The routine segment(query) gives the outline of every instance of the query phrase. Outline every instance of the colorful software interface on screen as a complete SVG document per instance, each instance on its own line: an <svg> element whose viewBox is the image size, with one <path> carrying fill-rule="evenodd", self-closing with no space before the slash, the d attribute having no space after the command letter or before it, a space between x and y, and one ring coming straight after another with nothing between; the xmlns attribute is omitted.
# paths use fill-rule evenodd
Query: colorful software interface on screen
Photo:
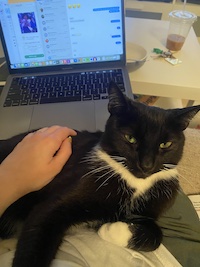
<svg viewBox="0 0 200 267"><path fill-rule="evenodd" d="M74 64L119 60L123 52L122 19L121 0L82 0L78 1L56 0L31 0L27 1L9 0L0 0L0 19L9 56L11 68L38 67L51 65Z"/></svg>

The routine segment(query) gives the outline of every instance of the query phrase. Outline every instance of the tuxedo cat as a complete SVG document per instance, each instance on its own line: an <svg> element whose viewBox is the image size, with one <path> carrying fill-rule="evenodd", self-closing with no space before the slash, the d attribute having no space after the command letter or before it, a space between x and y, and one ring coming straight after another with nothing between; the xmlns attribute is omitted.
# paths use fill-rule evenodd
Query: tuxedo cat
<svg viewBox="0 0 200 267"><path fill-rule="evenodd" d="M156 249L162 241L162 233L156 221L163 212L172 205L179 189L178 175L176 166L181 158L184 144L184 136L183 131L188 125L193 116L200 110L200 106L191 107L180 109L165 110L155 107L150 107L126 98L115 84L111 83L109 90L109 101L108 108L110 115L106 124L104 132L78 132L77 136L73 137L73 154L62 170L53 181L42 189L24 196L9 207L0 218L0 234L1 238L7 238L16 233L20 222L24 222L19 238L13 263L13 267L46 267L50 265L62 240L63 236L70 227L84 222L88 223L96 222L95 226L102 238L106 239L135 250L148 251ZM0 142L0 163L7 156L18 142L26 135L22 134ZM119 237L119 227L123 230Z"/></svg>

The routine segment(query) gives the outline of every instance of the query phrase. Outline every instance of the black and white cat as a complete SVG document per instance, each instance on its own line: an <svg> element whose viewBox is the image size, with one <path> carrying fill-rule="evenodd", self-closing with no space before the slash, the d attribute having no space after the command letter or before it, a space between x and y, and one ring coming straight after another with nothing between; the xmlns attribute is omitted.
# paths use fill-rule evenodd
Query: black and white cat
<svg viewBox="0 0 200 267"><path fill-rule="evenodd" d="M135 102L125 97L114 83L111 83L109 90L109 100L108 109L110 113L104 132L91 133L86 131L80 132L73 139L73 154L63 169L52 182L39 191L28 194L11 205L0 218L0 237L5 238L15 234L19 222L25 221L20 235L12 267L48 267L53 259L65 233L71 226L85 222L98 222L99 227L96 227L101 237L115 243L135 250L150 251L156 249L162 241L162 233L156 221L165 210L172 205L179 189L178 175L176 166L181 158L184 144L184 136L183 131L188 125L193 116L200 110L200 106L191 107L180 109L165 110ZM0 142L0 162L8 155L16 144L23 138L24 134ZM123 228L121 237L119 235L119 229Z"/></svg>

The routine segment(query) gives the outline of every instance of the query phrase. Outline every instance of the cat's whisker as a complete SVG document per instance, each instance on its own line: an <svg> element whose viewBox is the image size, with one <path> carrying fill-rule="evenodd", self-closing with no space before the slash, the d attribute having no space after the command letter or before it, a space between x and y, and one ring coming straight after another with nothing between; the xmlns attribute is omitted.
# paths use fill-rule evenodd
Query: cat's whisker
<svg viewBox="0 0 200 267"><path fill-rule="evenodd" d="M91 162L89 161L93 162L95 160L99 161L99 157L95 154L95 152L97 149L97 147L94 149L95 150L89 153L82 159L81 163L84 162L82 163L87 162ZM119 162L125 163L123 162L127 159L126 158L121 156L115 155L110 155L111 158Z"/></svg>
<svg viewBox="0 0 200 267"><path fill-rule="evenodd" d="M188 171L188 167L186 167L178 165L178 169L177 167L178 170Z"/></svg>
<svg viewBox="0 0 200 267"><path fill-rule="evenodd" d="M184 179L184 180L188 182L188 183L192 188L196 190L196 187L185 177L179 173L179 176Z"/></svg>
<svg viewBox="0 0 200 267"><path fill-rule="evenodd" d="M107 179L102 182L96 190L97 191L103 186L108 182L106 181L108 181L116 174L114 173L107 178Z"/></svg>
<svg viewBox="0 0 200 267"><path fill-rule="evenodd" d="M167 198L167 199L171 199L172 195L171 197L171 193L170 190L166 190L165 189L164 194Z"/></svg>
<svg viewBox="0 0 200 267"><path fill-rule="evenodd" d="M106 198L107 200L111 195L111 191Z"/></svg>
<svg viewBox="0 0 200 267"><path fill-rule="evenodd" d="M175 168L177 167L171 168L169 168L164 166L164 167L159 170L162 171L168 171ZM176 166L178 165L173 165Z"/></svg>
<svg viewBox="0 0 200 267"><path fill-rule="evenodd" d="M84 157L80 162L80 163L93 162L96 160L99 160L97 156L96 155L94 156Z"/></svg>
<svg viewBox="0 0 200 267"><path fill-rule="evenodd" d="M110 156L111 158L119 162L127 160L123 157L119 156Z"/></svg>
<svg viewBox="0 0 200 267"><path fill-rule="evenodd" d="M95 184L97 182L104 177L109 174L113 172L113 170L108 171L110 172L106 172L100 176L95 180Z"/></svg>
<svg viewBox="0 0 200 267"><path fill-rule="evenodd" d="M80 163L90 163L94 161L91 159L83 159L85 160L81 160Z"/></svg>
<svg viewBox="0 0 200 267"><path fill-rule="evenodd" d="M165 163L167 164L163 164L164 168L171 169L173 169L177 167L177 165L175 164L169 164Z"/></svg>
<svg viewBox="0 0 200 267"><path fill-rule="evenodd" d="M181 188L180 187L177 191L179 194L184 195L185 195L185 194Z"/></svg>
<svg viewBox="0 0 200 267"><path fill-rule="evenodd" d="M154 241L153 244L154 242L154 247L156 247L156 243L157 243L156 239L154 237Z"/></svg>
<svg viewBox="0 0 200 267"><path fill-rule="evenodd" d="M144 198L141 198L140 201L137 199L134 200L133 203L135 209L139 212L144 208L145 208L145 203Z"/></svg>
<svg viewBox="0 0 200 267"><path fill-rule="evenodd" d="M164 171L170 170L168 168L164 167L159 170L161 171L165 170Z"/></svg>
<svg viewBox="0 0 200 267"><path fill-rule="evenodd" d="M168 199L170 200L172 197L173 193L171 189L172 188L167 187L169 186L164 185L163 187L164 187L163 193L167 198ZM172 179L171 181L171 183L176 184L178 183L174 181L177 181Z"/></svg>
<svg viewBox="0 0 200 267"><path fill-rule="evenodd" d="M102 166L101 166L95 169L88 172L81 177L81 179L86 177L90 175L93 175L102 171L110 169L110 166L106 165Z"/></svg>
<svg viewBox="0 0 200 267"><path fill-rule="evenodd" d="M151 195L154 199L156 199L160 197L159 195L159 191L157 192L152 192Z"/></svg>
<svg viewBox="0 0 200 267"><path fill-rule="evenodd" d="M88 153L82 158L81 163L88 162L92 162L99 161L99 158L96 154L96 148L93 150L89 153Z"/></svg>

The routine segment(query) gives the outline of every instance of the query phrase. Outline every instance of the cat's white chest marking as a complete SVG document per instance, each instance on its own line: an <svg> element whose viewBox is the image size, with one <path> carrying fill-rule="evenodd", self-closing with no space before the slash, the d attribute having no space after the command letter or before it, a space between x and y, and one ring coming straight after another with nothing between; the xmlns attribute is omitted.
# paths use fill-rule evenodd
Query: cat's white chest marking
<svg viewBox="0 0 200 267"><path fill-rule="evenodd" d="M133 174L120 163L114 160L105 152L101 150L97 149L96 151L97 155L100 159L104 161L112 168L115 173L119 174L124 181L126 181L127 185L132 188L136 190L134 194L135 197L142 195L147 191L157 182L161 180L168 180L172 178L173 177L177 177L178 175L176 168L173 169L163 170L157 173L155 173L148 177L144 179L135 177Z"/></svg>

